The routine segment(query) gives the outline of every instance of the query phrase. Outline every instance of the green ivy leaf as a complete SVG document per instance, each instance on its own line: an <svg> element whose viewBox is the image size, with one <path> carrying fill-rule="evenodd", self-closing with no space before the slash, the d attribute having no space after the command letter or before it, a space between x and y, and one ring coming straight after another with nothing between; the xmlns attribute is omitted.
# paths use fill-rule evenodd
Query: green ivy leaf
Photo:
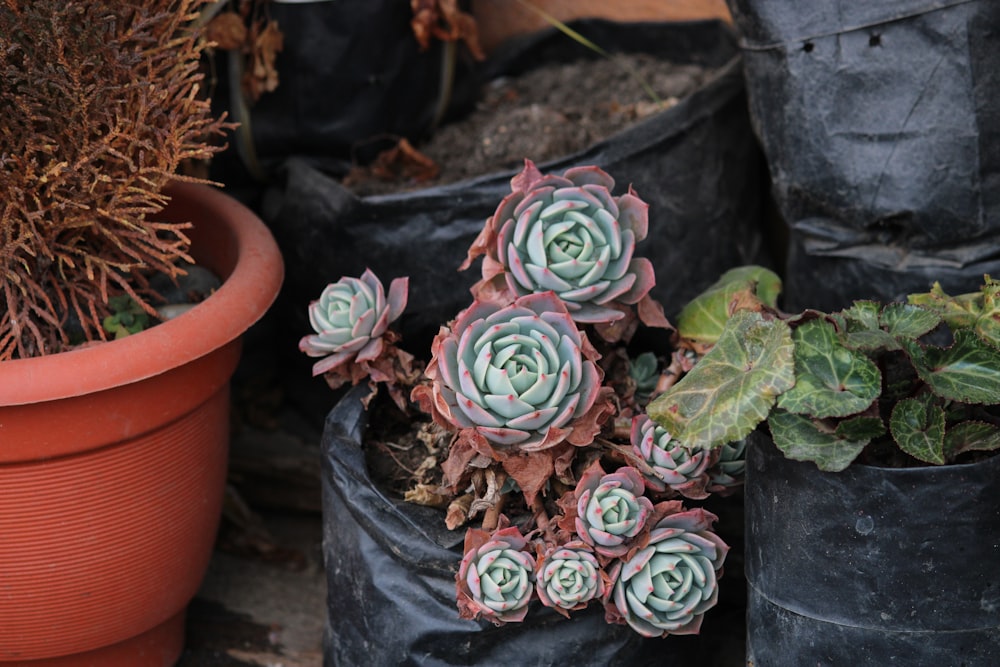
<svg viewBox="0 0 1000 667"><path fill-rule="evenodd" d="M772 412L768 422L775 445L790 459L814 462L822 471L837 472L846 468L861 452L868 443L868 439L854 440L842 436L823 427L821 423L807 417L790 413L779 409Z"/></svg>
<svg viewBox="0 0 1000 667"><path fill-rule="evenodd" d="M975 421L964 421L954 425L947 430L944 437L944 456L947 461L951 461L959 455L968 451L991 451L1000 449L1000 428L991 424Z"/></svg>
<svg viewBox="0 0 1000 667"><path fill-rule="evenodd" d="M945 293L939 282L935 282L930 292L909 295L907 299L909 304L915 305L937 313L951 329L974 328L980 316L982 305L981 301L982 293L970 293L952 297Z"/></svg>
<svg viewBox="0 0 1000 667"><path fill-rule="evenodd" d="M835 428L835 435L844 440L869 442L884 435L887 431L883 421L880 417L860 415L840 421Z"/></svg>
<svg viewBox="0 0 1000 667"><path fill-rule="evenodd" d="M892 303L885 306L880 317L880 324L887 333L897 338L902 337L917 339L936 328L942 321L940 316L935 313L913 305L900 303Z"/></svg>
<svg viewBox="0 0 1000 667"><path fill-rule="evenodd" d="M860 300L862 301L855 301L851 307L842 311L842 315L846 322L849 331L875 331L880 330L880 322L881 304L875 301Z"/></svg>
<svg viewBox="0 0 1000 667"><path fill-rule="evenodd" d="M774 309L783 284L780 279L774 272L759 266L743 266L728 270L712 285L685 305L678 316L677 323L678 332L682 337L709 345L714 344L718 339L730 315L729 310L731 302L740 291L752 292L753 296L761 303Z"/></svg>
<svg viewBox="0 0 1000 667"><path fill-rule="evenodd" d="M903 338L901 342L921 379L939 396L954 401L977 404L996 404L1000 395L1000 350L987 343L971 330L963 329L954 332L954 343L948 348L929 347L923 348L915 341Z"/></svg>
<svg viewBox="0 0 1000 667"><path fill-rule="evenodd" d="M778 398L778 407L792 413L809 415L819 419L852 415L866 410L878 396L881 389L881 373L877 367L865 354L844 348L833 325L826 321L817 319L805 323L793 331L795 372L796 378L795 386Z"/></svg>
<svg viewBox="0 0 1000 667"><path fill-rule="evenodd" d="M890 431L897 444L904 452L921 461L942 466L945 462L944 448L945 422L945 410L929 396L919 398L909 398L899 401L893 408L890 420Z"/></svg>
<svg viewBox="0 0 1000 667"><path fill-rule="evenodd" d="M750 311L737 311L728 321L714 347L676 384L651 402L647 409L649 416L689 447L708 449L746 437L767 417L778 395L794 386L793 345L789 325L778 319L767 319L759 313Z"/></svg>

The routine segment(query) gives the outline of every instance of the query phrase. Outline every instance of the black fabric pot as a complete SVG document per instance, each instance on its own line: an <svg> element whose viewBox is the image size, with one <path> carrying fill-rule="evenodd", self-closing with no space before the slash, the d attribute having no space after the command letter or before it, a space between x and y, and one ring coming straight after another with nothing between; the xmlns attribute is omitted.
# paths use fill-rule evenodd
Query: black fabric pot
<svg viewBox="0 0 1000 667"><path fill-rule="evenodd" d="M626 626L606 624L601 606L596 604L567 620L546 607L533 606L524 622L495 627L491 623L460 620L455 601L455 577L460 562L464 530L450 532L445 529L443 512L390 499L380 491L368 474L362 444L367 417L360 400L367 388L359 387L349 391L328 416L322 442L324 558L328 584L328 615L324 643L325 667L367 665L619 665L623 666L712 664L711 660L696 662L691 656L702 644L698 637L643 638Z"/></svg>
<svg viewBox="0 0 1000 667"><path fill-rule="evenodd" d="M616 195L631 184L650 206L649 237L636 245L636 255L652 257L658 278L653 294L672 315L729 267L752 262L764 263L761 224L765 168L748 120L741 68L734 37L726 25L716 21L679 24L619 24L600 20L573 24L590 39L613 51L638 51L661 54L674 60L722 68L710 82L675 106L577 154L539 165L542 170L560 172L575 165L596 164L616 178ZM466 272L457 271L475 237L506 194L515 171L494 173L448 185L389 195L357 197L311 161L291 157L284 166L281 182L267 189L261 215L269 223L286 258L286 283L274 310L289 329L282 348L294 351L296 339L309 329L304 305L317 297L327 283L345 275L359 275L369 267L386 283L397 276L410 276L410 301L401 323L405 348L415 353L428 347L437 329L472 301L468 290L479 277L479 262ZM516 73L540 62L595 56L562 33L549 32L518 43L489 65L491 73Z"/></svg>
<svg viewBox="0 0 1000 667"><path fill-rule="evenodd" d="M893 299L912 291L925 291L937 279L950 291L974 291L985 273L1000 272L1000 52L994 42L1000 26L1000 6L992 0L894 0L881 2L817 3L805 12L796 0L727 0L741 33L751 116L769 162L775 201L792 232L786 277L786 308L835 310L858 298Z"/></svg>
<svg viewBox="0 0 1000 667"><path fill-rule="evenodd" d="M747 663L762 666L819 665L823 666L954 665L985 667L1000 664L1000 455L976 464L902 469L887 469L855 464L838 473L821 472L814 464L785 459L766 436L756 433L748 449L746 488L746 574L749 586Z"/></svg>

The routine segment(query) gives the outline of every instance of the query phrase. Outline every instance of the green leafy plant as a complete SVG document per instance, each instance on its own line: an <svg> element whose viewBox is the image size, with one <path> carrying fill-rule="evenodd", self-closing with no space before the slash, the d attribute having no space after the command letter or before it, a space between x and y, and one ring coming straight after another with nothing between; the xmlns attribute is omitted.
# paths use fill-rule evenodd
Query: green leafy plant
<svg viewBox="0 0 1000 667"><path fill-rule="evenodd" d="M124 338L129 335L137 333L147 328L150 324L150 318L144 309L126 294L110 297L108 305L112 313L103 319L102 326L107 333L116 339Z"/></svg>
<svg viewBox="0 0 1000 667"><path fill-rule="evenodd" d="M693 370L648 406L649 415L689 448L712 449L743 438L765 422L777 447L790 459L812 461L822 470L840 471L858 459L895 464L948 464L970 452L1000 450L1000 340L997 323L999 285L987 276L980 292L949 297L936 283L929 293L909 295L907 303L855 302L851 307L835 313L808 311L792 316L780 312L734 281L727 317L715 343Z"/></svg>
<svg viewBox="0 0 1000 667"><path fill-rule="evenodd" d="M5 112L0 137L0 361L51 353L70 344L71 323L77 322L87 340L107 338L102 320L110 314L109 300L124 293L152 317L150 273L179 276L178 260L190 260L184 222L161 222L153 219L168 201L162 190L184 161L207 158L222 148L210 142L226 125L212 116L208 100L201 94L200 55L206 44L191 26L208 0L9 0L0 4L0 106Z"/></svg>

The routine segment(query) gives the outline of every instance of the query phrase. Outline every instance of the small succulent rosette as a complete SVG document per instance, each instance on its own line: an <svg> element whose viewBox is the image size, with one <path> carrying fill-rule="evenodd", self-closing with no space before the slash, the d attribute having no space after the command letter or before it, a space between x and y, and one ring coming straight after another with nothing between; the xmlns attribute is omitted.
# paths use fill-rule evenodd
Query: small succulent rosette
<svg viewBox="0 0 1000 667"><path fill-rule="evenodd" d="M414 388L413 397L441 426L460 432L445 466L445 473L462 468L461 461L477 454L507 464L514 456L544 453L560 445L583 446L590 444L613 409L608 390L602 387L602 373L595 362L598 355L555 294L548 292L521 297L506 307L493 302L476 301L436 336L426 374L431 383ZM524 465L511 465L508 471L527 496L533 496L545 482ZM539 456L536 467L544 464Z"/></svg>
<svg viewBox="0 0 1000 667"><path fill-rule="evenodd" d="M692 499L703 499L709 497L710 471L719 457L718 450L692 450L685 447L671 436L668 431L644 414L633 416L631 431L631 443L634 454L640 459L647 486L659 492L666 492Z"/></svg>
<svg viewBox="0 0 1000 667"><path fill-rule="evenodd" d="M465 537L464 554L456 579L457 598L460 617L468 619L484 618L498 625L523 620L534 593L534 577L535 561L528 542L516 527L507 526L498 529L492 533L477 529L468 530Z"/></svg>
<svg viewBox="0 0 1000 667"><path fill-rule="evenodd" d="M389 327L402 313L406 306L408 295L408 277L393 279L387 294L379 278L369 269L359 277L344 277L324 289L319 299L310 303L308 310L310 324L316 333L302 337L299 344L300 350L311 357L323 357L313 365L313 376L324 375L331 388L337 388L346 383L356 384L366 379L388 384L392 390L400 376L412 375L412 357L392 344L399 338ZM394 396L399 404L403 397Z"/></svg>
<svg viewBox="0 0 1000 667"><path fill-rule="evenodd" d="M647 522L653 511L652 501L644 495L645 485L641 474L635 467L625 466L606 474L599 461L595 461L582 474L575 490L576 507L575 526L576 534L599 554L606 557L616 557L625 555L647 530Z"/></svg>
<svg viewBox="0 0 1000 667"><path fill-rule="evenodd" d="M733 494L743 486L745 481L746 459L746 438L724 444L715 450L719 454L716 463L706 472L709 476L708 492L724 496Z"/></svg>
<svg viewBox="0 0 1000 667"><path fill-rule="evenodd" d="M626 623L641 635L648 637L698 633L705 613L718 602L718 582L729 547L710 528L718 518L701 508L685 510L678 500L657 504L657 515L645 545L610 566L609 576L614 584L605 608L609 620Z"/></svg>
<svg viewBox="0 0 1000 667"><path fill-rule="evenodd" d="M525 169L511 180L511 194L504 198L470 249L462 269L468 268L473 260L483 255L482 278L472 289L478 298L510 300L528 294L551 291L564 301L573 318L580 323L605 324L631 317L631 306L638 304L639 317L650 326L669 327L660 306L647 295L655 282L653 266L647 258L634 257L635 245L648 234L648 205L631 189L621 197L610 194L615 184L612 177L596 166L573 167L560 175L543 175L530 160L525 160Z"/></svg>
<svg viewBox="0 0 1000 667"><path fill-rule="evenodd" d="M535 585L538 596L543 605L554 609L568 618L570 611L584 608L592 600L599 600L604 596L607 585L606 577L591 546L580 540L574 540L567 543L550 547L540 554L536 562Z"/></svg>

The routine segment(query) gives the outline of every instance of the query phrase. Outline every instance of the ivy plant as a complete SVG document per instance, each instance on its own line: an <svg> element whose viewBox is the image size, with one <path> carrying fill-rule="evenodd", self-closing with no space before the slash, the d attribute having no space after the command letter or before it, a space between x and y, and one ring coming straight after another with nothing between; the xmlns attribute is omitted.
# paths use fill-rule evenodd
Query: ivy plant
<svg viewBox="0 0 1000 667"><path fill-rule="evenodd" d="M910 295L905 303L856 302L849 308L832 314L809 310L797 315L782 314L773 306L776 296L773 283L760 290L745 276L732 276L730 286L717 286L708 292L726 295L726 313L719 332L695 367L647 407L650 416L690 448L711 449L742 438L765 423L777 447L790 459L812 461L822 470L841 471L872 446L890 443L919 464L950 464L968 451L1000 450L1000 286L988 276L979 292L950 297L937 283L928 293ZM717 303L713 318L701 318L719 324Z"/></svg>

